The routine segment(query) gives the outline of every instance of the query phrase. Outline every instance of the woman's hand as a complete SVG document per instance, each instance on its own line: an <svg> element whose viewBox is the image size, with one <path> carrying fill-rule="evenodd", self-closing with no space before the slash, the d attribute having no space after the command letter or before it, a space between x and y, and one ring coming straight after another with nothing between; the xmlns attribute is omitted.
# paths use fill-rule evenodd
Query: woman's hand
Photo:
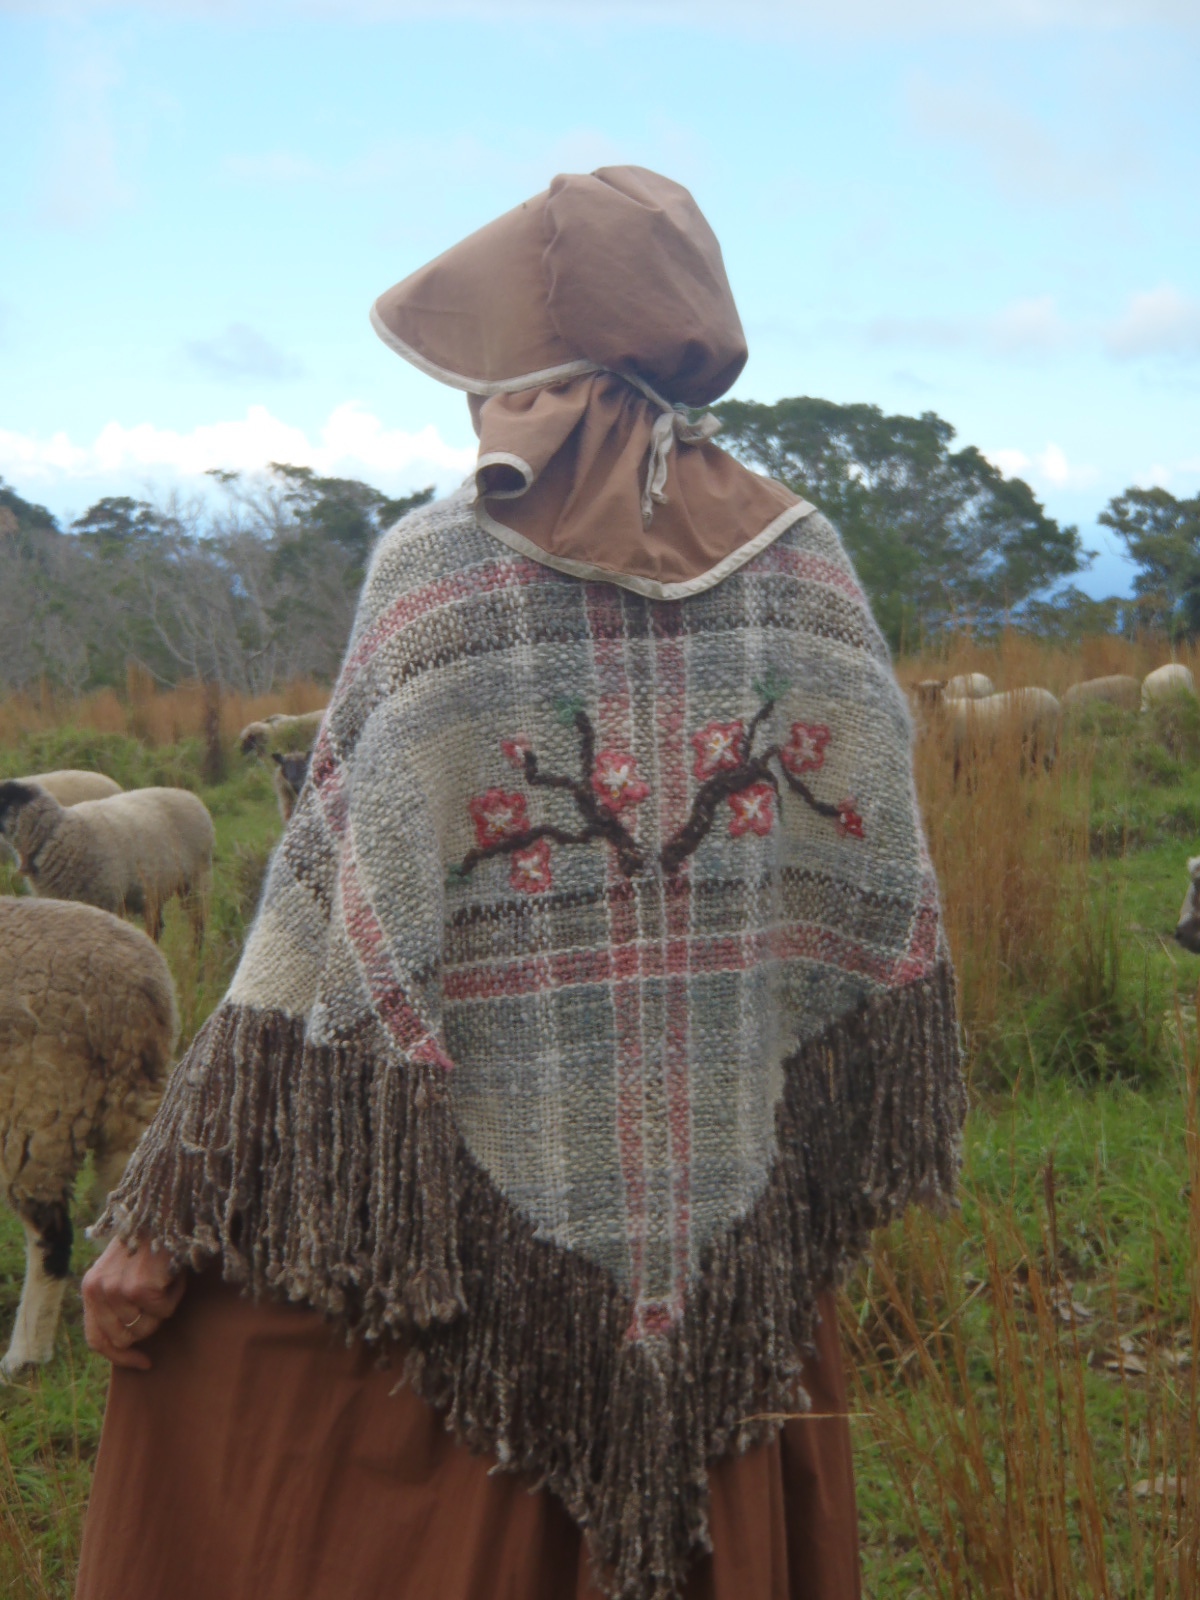
<svg viewBox="0 0 1200 1600"><path fill-rule="evenodd" d="M85 1337L90 1348L117 1366L148 1370L152 1364L147 1354L132 1347L153 1334L176 1309L186 1286L186 1275L175 1270L165 1253L153 1250L145 1241L132 1248L115 1238L82 1278Z"/></svg>

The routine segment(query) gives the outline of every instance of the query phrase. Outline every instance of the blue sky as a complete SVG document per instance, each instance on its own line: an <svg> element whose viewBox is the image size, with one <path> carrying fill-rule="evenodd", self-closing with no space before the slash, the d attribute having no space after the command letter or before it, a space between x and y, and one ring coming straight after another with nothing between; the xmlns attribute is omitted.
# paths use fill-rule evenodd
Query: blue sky
<svg viewBox="0 0 1200 1600"><path fill-rule="evenodd" d="M734 394L766 401L803 393L943 416L1103 551L1085 584L1097 594L1123 590L1129 576L1094 517L1126 485L1161 483L1180 495L1200 490L1200 12L1198 0L979 0L975 3L846 1L834 9L791 0L494 3L333 0L61 5L0 0L0 60L5 88L0 169L0 476L64 516L102 494L194 485L204 468L296 459L395 489L456 482L470 464L472 435L463 399L407 367L371 334L366 311L378 292L561 172L626 160L657 168L691 187L720 237L752 352Z"/></svg>

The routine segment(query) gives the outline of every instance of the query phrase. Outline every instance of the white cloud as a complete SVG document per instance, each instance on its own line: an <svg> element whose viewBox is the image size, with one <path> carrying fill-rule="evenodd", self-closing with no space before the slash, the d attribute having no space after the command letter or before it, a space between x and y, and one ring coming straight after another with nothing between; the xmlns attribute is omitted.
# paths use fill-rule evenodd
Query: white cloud
<svg viewBox="0 0 1200 1600"><path fill-rule="evenodd" d="M981 86L945 88L919 73L908 82L908 109L918 129L929 137L960 149L973 150L981 157L1002 190L1018 200L1030 199L1056 205L1119 197L1142 173L1143 163L1127 129L1113 133L1100 147L1070 149L1046 122Z"/></svg>
<svg viewBox="0 0 1200 1600"><path fill-rule="evenodd" d="M1043 356L1057 353L1071 342L1075 333L1061 316L1053 296L1045 295L1017 301L989 315L935 316L876 316L859 330L869 346L905 345L932 350L950 350L973 346L1003 356Z"/></svg>
<svg viewBox="0 0 1200 1600"><path fill-rule="evenodd" d="M1097 481L1099 474L1093 466L1072 464L1061 446L1054 442L1048 442L1042 450L1031 455L1017 448L998 448L983 451L986 458L1007 477L1021 477L1037 488L1063 489L1088 487Z"/></svg>
<svg viewBox="0 0 1200 1600"><path fill-rule="evenodd" d="M1105 343L1110 353L1121 360L1156 355L1173 356L1183 358L1200 356L1200 301L1185 295L1168 283L1151 290L1133 295L1123 315L1106 330Z"/></svg>
<svg viewBox="0 0 1200 1600"><path fill-rule="evenodd" d="M300 376L303 370L299 362L281 350L256 330L243 323L232 323L213 339L186 341L184 347L185 353L191 362L212 376L226 380L259 379L286 381Z"/></svg>
<svg viewBox="0 0 1200 1600"><path fill-rule="evenodd" d="M989 341L1004 354L1038 354L1051 353L1064 347L1070 341L1071 331L1060 315L1053 296L1046 295L1014 302L991 318L988 333Z"/></svg>
<svg viewBox="0 0 1200 1600"><path fill-rule="evenodd" d="M968 342L972 331L969 319L881 315L870 320L863 329L867 344L885 346L904 344L936 349L957 348Z"/></svg>
<svg viewBox="0 0 1200 1600"><path fill-rule="evenodd" d="M253 472L273 461L308 466L323 474L393 476L448 485L468 473L477 454L474 448L448 445L432 425L413 433L387 428L380 419L351 401L333 410L316 439L271 414L263 405L251 405L243 418L201 425L185 433L141 423L130 427L110 421L89 444L78 444L61 431L46 439L0 429L0 474L19 475L23 481L157 475L173 478L197 476L213 468Z"/></svg>

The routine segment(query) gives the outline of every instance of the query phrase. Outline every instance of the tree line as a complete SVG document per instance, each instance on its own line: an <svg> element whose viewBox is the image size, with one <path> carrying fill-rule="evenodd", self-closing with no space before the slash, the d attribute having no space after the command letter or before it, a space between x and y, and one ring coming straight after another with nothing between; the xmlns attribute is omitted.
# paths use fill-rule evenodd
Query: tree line
<svg viewBox="0 0 1200 1600"><path fill-rule="evenodd" d="M12 692L43 680L71 694L124 682L128 663L137 663L163 685L199 678L254 695L301 676L327 681L336 675L371 549L384 528L431 497L431 489L397 499L357 480L318 476L309 468L276 464L259 476L215 472L216 495L153 501L123 496L102 498L67 527L0 481L0 692ZM1099 520L1118 534L1136 565L1133 599L1093 600L1068 581L1088 564L1077 529L1050 518L1027 482L1005 476L974 447L954 448L954 428L935 414L886 415L879 407L800 397L769 405L732 401L718 406L724 447L820 506L839 527L892 648L910 647L963 623L983 632L1005 621L1056 637L1146 627L1174 634L1200 635L1200 498L1179 499L1162 489L1130 488L1112 499Z"/></svg>
<svg viewBox="0 0 1200 1600"><path fill-rule="evenodd" d="M214 473L220 497L174 497L157 503L125 496L101 498L65 530L45 508L24 500L0 480L0 688L8 692L42 681L73 694L125 682L127 666L135 662L165 687L190 678L219 683L247 694L261 694L298 677L329 681L336 675L372 547L384 529L433 495L431 488L396 500L356 480L321 477L305 467L275 465L263 476Z"/></svg>

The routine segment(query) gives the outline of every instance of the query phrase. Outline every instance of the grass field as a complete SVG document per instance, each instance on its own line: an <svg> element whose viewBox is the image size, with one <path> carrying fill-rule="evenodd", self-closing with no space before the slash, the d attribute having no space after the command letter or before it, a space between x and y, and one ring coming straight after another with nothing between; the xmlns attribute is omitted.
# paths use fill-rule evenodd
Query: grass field
<svg viewBox="0 0 1200 1600"><path fill-rule="evenodd" d="M1170 943L1190 855L1200 849L1200 712L1186 703L1152 716L1096 712L1070 725L1052 771L1023 774L1015 730L955 781L946 731L934 717L918 745L918 780L959 975L972 1086L961 1212L940 1223L915 1215L888 1231L841 1298L854 1381L854 1429L867 1593L873 1600L1200 1596L1200 1446L1193 1348L1200 1348L1200 1164L1194 998L1200 962ZM225 779L205 787L204 709L199 697L155 697L135 684L130 695L65 708L46 697L0 708L0 777L55 766L97 766L127 785L179 782L200 792L217 822L218 858L209 934L198 964L179 907L170 908L163 944L178 982L186 1041L219 998L243 940L279 823L266 769L234 753L230 738L242 716L314 703L310 685L283 704L224 708ZM24 1386L0 1388L0 1596L21 1600L67 1596L101 1419L106 1373L82 1345L78 1296L69 1297L55 1362ZM961 642L951 661L903 661L904 681L979 667L1003 684L1038 682L1060 691L1072 679L1112 671L1145 672L1163 653L1106 639L1067 653L1013 638L988 651ZM16 1221L0 1211L0 1329L6 1337L19 1295L23 1256ZM91 1247L80 1239L74 1265L81 1272Z"/></svg>

